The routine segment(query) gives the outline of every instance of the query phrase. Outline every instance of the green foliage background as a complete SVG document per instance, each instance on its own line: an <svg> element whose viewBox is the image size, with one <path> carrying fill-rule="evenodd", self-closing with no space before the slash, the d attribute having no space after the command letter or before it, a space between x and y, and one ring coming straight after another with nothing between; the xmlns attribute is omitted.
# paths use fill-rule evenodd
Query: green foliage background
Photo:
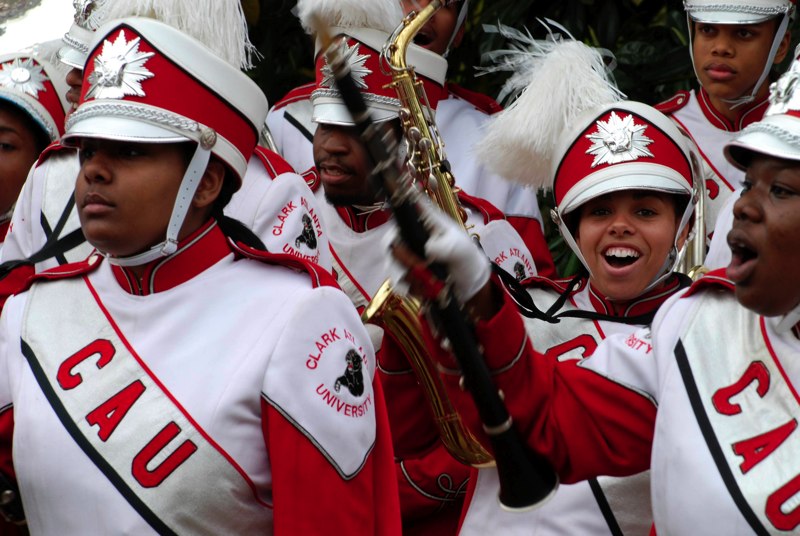
<svg viewBox="0 0 800 536"><path fill-rule="evenodd" d="M483 25L500 23L518 28L527 28L538 38L546 35L537 19L551 19L565 26L575 38L613 52L618 64L614 73L620 89L631 99L653 104L668 98L678 90L690 88L694 81L688 46L688 30L681 0L471 0L466 34L462 45L450 55L450 79L468 88L496 97L505 79L502 75L474 77L474 67L480 64L482 53L502 46L499 36L482 32ZM297 0L242 0L251 24L251 38L264 57L252 74L273 103L294 87L313 80L313 45L291 12ZM578 263L546 216L552 203L548 192L540 194L540 205L545 218L546 234L560 274L569 275L577 271Z"/></svg>

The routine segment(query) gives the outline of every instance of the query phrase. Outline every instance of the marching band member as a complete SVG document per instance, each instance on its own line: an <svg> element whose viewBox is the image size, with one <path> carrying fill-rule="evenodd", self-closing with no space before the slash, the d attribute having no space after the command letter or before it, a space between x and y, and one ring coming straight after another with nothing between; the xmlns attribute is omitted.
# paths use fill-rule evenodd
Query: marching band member
<svg viewBox="0 0 800 536"><path fill-rule="evenodd" d="M81 166L74 194L83 233L98 252L79 263L55 268L29 280L29 289L7 300L0 321L0 385L2 468L15 470L31 533L230 534L319 534L334 528L348 534L399 534L399 510L388 426L380 386L374 381L375 357L369 337L346 296L319 267L288 255L272 254L250 247L256 237L222 215L223 206L242 182L268 108L261 90L245 75L191 37L150 18L113 20L98 30L88 52L80 104L68 119L64 143L78 148Z"/></svg>
<svg viewBox="0 0 800 536"><path fill-rule="evenodd" d="M543 234L541 219L535 190L518 185L491 173L474 158L475 147L480 141L484 127L492 114L501 109L494 100L451 83L446 83L444 94L435 107L437 127L444 141L457 186L473 197L485 199L502 211L508 220L523 238L534 259L538 273L548 276L555 276L555 268ZM274 106L268 115L268 128L280 152L297 171L305 176L314 176L308 170L314 166L312 143L317 124L313 120L311 94L317 88L313 82L293 89ZM457 0L446 3L419 33L416 42L421 47L441 55L460 43L468 8L468 0ZM402 13L393 5L377 2L372 6L373 12L360 25L391 33L402 19ZM431 0L401 0L403 12L418 11L429 4ZM316 0L323 10L329 2L335 4L331 9L340 9L343 0ZM361 1L353 0L354 8L359 13ZM391 18L386 17L387 12L392 14Z"/></svg>
<svg viewBox="0 0 800 536"><path fill-rule="evenodd" d="M236 67L250 67L249 52L252 47L247 36L247 27L239 1L206 2L167 0L137 0L126 2L103 0L76 0L75 5L75 21L63 39L64 43L59 53L60 60L73 68L66 76L70 87L67 97L75 107L81 92L82 70L90 42L97 27L107 20L130 16L144 16L160 20L194 36ZM304 182L280 156L260 147L252 157L241 189L226 207L226 214L236 218L252 229L270 251L287 253L330 268L330 255L325 234L319 222L318 208L312 194ZM92 250L90 245L73 237L79 227L77 215L71 200L74 180L79 166L75 151L55 144L40 158L20 196L19 207L2 260L25 259L40 252L45 245L56 255L37 260L36 269L40 270L60 264L84 259Z"/></svg>
<svg viewBox="0 0 800 536"><path fill-rule="evenodd" d="M375 296L387 276L383 269L384 248L381 242L397 228L383 194L374 188L369 157L333 79L331 68L320 49L317 60L317 89L312 93L313 117L318 124L313 140L313 153L320 184L318 195L323 206L323 222L328 232L334 259L334 272L340 285L359 309L364 309ZM393 438L405 534L455 534L469 470L445 449L426 399L426 393L414 373L412 360L394 332L387 328L379 355L378 372L385 392ZM317 3L301 1L298 5L300 16L309 26L313 24L312 13L335 26L331 32L345 39L342 50L375 122L395 121L398 132L401 102L395 89L387 85L393 80L381 68L380 52L389 37L388 33L357 25L381 2L365 3L340 11L347 3L332 5L325 11L317 11ZM472 234L479 236L487 254L513 273L516 266L523 277L535 274L535 267L523 241L498 210L485 201L469 197L461 192L459 197L467 213L466 225ZM446 93L443 86L446 62L442 57L415 45L410 45L407 57L423 84L432 107Z"/></svg>
<svg viewBox="0 0 800 536"><path fill-rule="evenodd" d="M478 319L477 334L498 388L502 390L515 425L531 449L550 459L565 484L604 475L631 475L650 467L652 504L656 531L660 534L791 534L800 527L799 511L794 498L798 492L797 463L800 458L800 437L797 432L797 385L800 379L796 357L800 354L800 285L793 269L800 260L800 107L797 94L798 70L797 61L772 90L772 103L762 120L747 127L724 150L730 161L746 172L743 196L735 203L733 228L728 237L733 259L726 271L712 272L662 305L651 327L608 337L585 361L558 363L534 351L540 333L527 331L512 301L491 281L460 297ZM431 247L426 253L430 260L448 265L456 286L470 267L485 262L479 253L441 218L431 222L434 235L447 234L448 249ZM451 373L444 375L450 395L477 432L480 428L470 401L459 387L457 364L442 351L436 358Z"/></svg>
<svg viewBox="0 0 800 536"><path fill-rule="evenodd" d="M30 169L47 146L58 140L63 133L66 103L65 98L66 85L64 79L65 71L55 57L55 41L36 45L26 50L0 56L0 148L3 183L0 189L0 248L8 230L14 206Z"/></svg>
<svg viewBox="0 0 800 536"><path fill-rule="evenodd" d="M601 53L576 41L554 37L546 41L514 42L503 62L515 65L517 75L505 88L519 98L496 118L488 131L481 156L489 167L515 179L527 181L555 192L555 219L563 237L584 267L580 274L570 280L553 281L540 277L524 280L514 296L526 316L525 329L535 335L533 347L547 359L561 361L580 360L590 356L600 342L613 334L629 334L650 323L657 310L672 295L689 284L688 278L674 272L691 227L695 173L700 171L692 143L668 118L650 106L634 102L616 102L618 94L606 75ZM512 512L500 507L498 474L495 468L480 469L472 480L460 535L481 535L492 529L507 534L648 534L652 523L648 471L624 478L603 477L560 487L549 501L532 511ZM565 78L562 66L569 65L569 76Z"/></svg>
<svg viewBox="0 0 800 536"><path fill-rule="evenodd" d="M697 90L680 92L656 107L688 132L698 147L703 160L706 192L705 205L705 227L710 241L719 219L723 229L719 237L723 256L727 250L725 236L730 227L730 206L723 210L728 199L744 178L742 172L726 160L722 148L745 127L761 119L768 105L770 76L773 66L783 61L789 49L791 34L788 26L794 17L796 0L684 0L689 30L691 58L699 85ZM727 264L712 257L706 266L717 267Z"/></svg>

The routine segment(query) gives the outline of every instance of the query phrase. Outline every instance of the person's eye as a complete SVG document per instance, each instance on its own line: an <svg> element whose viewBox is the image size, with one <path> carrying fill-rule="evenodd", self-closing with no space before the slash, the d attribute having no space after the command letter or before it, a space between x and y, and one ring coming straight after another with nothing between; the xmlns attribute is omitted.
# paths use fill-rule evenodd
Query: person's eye
<svg viewBox="0 0 800 536"><path fill-rule="evenodd" d="M779 199L783 199L791 197L797 195L795 191L776 184L773 184L771 188L771 194Z"/></svg>
<svg viewBox="0 0 800 536"><path fill-rule="evenodd" d="M749 180L745 179L741 182L742 195L747 192L749 192L752 188L752 184Z"/></svg>
<svg viewBox="0 0 800 536"><path fill-rule="evenodd" d="M16 148L13 144L0 142L0 150L3 151L12 151Z"/></svg>
<svg viewBox="0 0 800 536"><path fill-rule="evenodd" d="M94 148L88 147L84 147L79 150L79 161L82 163L90 159L94 156L96 152Z"/></svg>
<svg viewBox="0 0 800 536"><path fill-rule="evenodd" d="M658 214L655 210L648 208L642 208L637 211L637 212L640 216L649 217L655 216Z"/></svg>

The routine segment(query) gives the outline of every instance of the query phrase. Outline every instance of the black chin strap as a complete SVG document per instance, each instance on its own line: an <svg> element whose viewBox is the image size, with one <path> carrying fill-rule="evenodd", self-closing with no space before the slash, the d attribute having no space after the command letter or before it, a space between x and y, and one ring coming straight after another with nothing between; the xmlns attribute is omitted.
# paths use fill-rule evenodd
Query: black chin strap
<svg viewBox="0 0 800 536"><path fill-rule="evenodd" d="M575 276L569 283L566 289L558 298L547 311L543 311L537 307L530 295L522 285L510 274L506 272L497 265L493 265L495 274L500 278L501 282L523 316L555 324L560 322L561 318L576 318L614 322L623 324L646 325L651 324L658 309L641 315L622 317L599 313L594 311L576 310L567 310L559 313L582 278L582 273ZM674 273L679 282L678 290L691 285L691 279L680 273Z"/></svg>

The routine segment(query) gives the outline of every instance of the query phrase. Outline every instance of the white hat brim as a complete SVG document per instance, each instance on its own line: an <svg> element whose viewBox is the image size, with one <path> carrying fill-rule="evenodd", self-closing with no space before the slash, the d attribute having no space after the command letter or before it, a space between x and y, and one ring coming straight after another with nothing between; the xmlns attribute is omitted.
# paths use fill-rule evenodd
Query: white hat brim
<svg viewBox="0 0 800 536"><path fill-rule="evenodd" d="M87 55L70 46L62 46L56 54L59 61L71 67L83 70L87 59Z"/></svg>
<svg viewBox="0 0 800 536"><path fill-rule="evenodd" d="M689 15L692 20L696 22L715 24L757 24L776 17L781 16L774 14L760 14L726 11L704 11L696 13L690 13Z"/></svg>
<svg viewBox="0 0 800 536"><path fill-rule="evenodd" d="M67 146L76 146L79 139L87 138L102 139L143 143L173 143L191 141L188 137L179 134L169 129L139 120L117 117L107 117L97 116L83 119L71 125L69 129L62 138L62 143Z"/></svg>
<svg viewBox="0 0 800 536"><path fill-rule="evenodd" d="M347 107L343 104L332 102L314 104L313 110L312 121L316 123L344 126L354 126L355 124L351 115ZM373 106L368 106L370 113L373 122L383 122L394 119L398 117L398 113L396 109L391 110Z"/></svg>
<svg viewBox="0 0 800 536"><path fill-rule="evenodd" d="M800 119L783 115L767 116L759 122L748 126L741 134L725 145L724 153L729 162L741 170L745 170L750 159L746 157L746 153L756 153L788 160L800 161L800 146L791 143L790 140L796 139L795 133L800 129Z"/></svg>
<svg viewBox="0 0 800 536"><path fill-rule="evenodd" d="M619 165L606 169L607 173L600 172L586 178L578 184L583 187L579 189L574 187L564 197L559 207L559 213L563 215L573 211L585 203L600 196L620 191L639 190L645 190L671 194L691 195L691 191L686 179L672 169L662 165L646 164L639 165L633 164L626 164L630 167L624 175L620 175Z"/></svg>

